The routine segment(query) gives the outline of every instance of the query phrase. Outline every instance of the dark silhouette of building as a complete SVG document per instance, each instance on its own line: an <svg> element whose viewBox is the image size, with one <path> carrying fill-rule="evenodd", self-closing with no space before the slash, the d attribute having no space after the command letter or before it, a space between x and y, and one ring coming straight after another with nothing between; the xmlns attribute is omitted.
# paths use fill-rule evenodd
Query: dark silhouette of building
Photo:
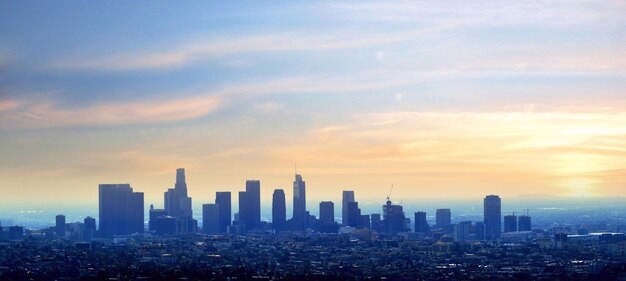
<svg viewBox="0 0 626 281"><path fill-rule="evenodd" d="M371 228L371 224L370 215L363 215L363 213L360 217L359 227L364 228L370 229Z"/></svg>
<svg viewBox="0 0 626 281"><path fill-rule="evenodd" d="M272 204L272 222L273 226L276 231L280 231L285 229L286 221L286 203L285 194L283 189L275 189L273 193Z"/></svg>
<svg viewBox="0 0 626 281"><path fill-rule="evenodd" d="M157 219L163 217L167 216L167 211L164 209L155 209L153 205L151 203L149 213L149 230L152 231L156 231L156 229L155 224Z"/></svg>
<svg viewBox="0 0 626 281"><path fill-rule="evenodd" d="M355 202L355 200L354 191L343 191L342 196L342 225L346 226L349 225L348 219L348 215L349 211L348 204L351 202Z"/></svg>
<svg viewBox="0 0 626 281"><path fill-rule="evenodd" d="M348 226L355 227L359 227L361 214L361 211L358 206L358 202L348 202L348 217L347 215L348 221L347 219Z"/></svg>
<svg viewBox="0 0 626 281"><path fill-rule="evenodd" d="M256 180L247 180L246 183L246 192L239 192L239 222L244 226L246 231L258 230L260 226L260 181Z"/></svg>
<svg viewBox="0 0 626 281"><path fill-rule="evenodd" d="M334 222L334 203L331 201L321 201L319 205L319 212L320 210L319 216L319 220L322 221L330 221Z"/></svg>
<svg viewBox="0 0 626 281"><path fill-rule="evenodd" d="M64 215L60 214L56 216L56 221L55 230L58 238L61 238L65 237L66 227L66 218Z"/></svg>
<svg viewBox="0 0 626 281"><path fill-rule="evenodd" d="M219 207L219 212L220 216L219 223L219 233L227 233L228 226L232 225L231 224L232 217L231 196L231 192L216 192L216 197L215 202Z"/></svg>
<svg viewBox="0 0 626 281"><path fill-rule="evenodd" d="M295 174L295 179L293 183L293 214L292 219L296 225L297 229L305 229L305 222L307 218L306 211L306 185L304 180L303 182L301 175Z"/></svg>
<svg viewBox="0 0 626 281"><path fill-rule="evenodd" d="M502 227L501 208L501 200L499 196L495 195L489 195L484 198L484 222L485 236L485 240L496 240L501 238Z"/></svg>
<svg viewBox="0 0 626 281"><path fill-rule="evenodd" d="M437 209L436 212L436 226L439 228L443 228L447 226L451 225L451 213L450 209Z"/></svg>
<svg viewBox="0 0 626 281"><path fill-rule="evenodd" d="M185 172L184 168L178 168L176 171L176 180L174 188L168 189L164 194L164 205L168 215L175 218L192 218L192 200L187 194L187 186L185 176Z"/></svg>
<svg viewBox="0 0 626 281"><path fill-rule="evenodd" d="M472 226L472 222L470 221L462 221L455 225L454 226L454 240L457 241L465 241L469 240L470 232Z"/></svg>
<svg viewBox="0 0 626 281"><path fill-rule="evenodd" d="M476 222L474 227L474 231L476 240L484 240L485 238L485 227L483 222Z"/></svg>
<svg viewBox="0 0 626 281"><path fill-rule="evenodd" d="M102 237L110 238L114 235L126 235L136 233L143 233L144 229L144 194L140 192L134 192L129 184L99 184L99 232Z"/></svg>
<svg viewBox="0 0 626 281"><path fill-rule="evenodd" d="M96 219L89 216L85 218L83 224L84 222L85 238L86 240L90 240L95 236L96 232Z"/></svg>
<svg viewBox="0 0 626 281"><path fill-rule="evenodd" d="M378 232L382 232L383 225L382 227L382 225L381 214L375 213L370 215L370 219L371 229L372 229Z"/></svg>
<svg viewBox="0 0 626 281"><path fill-rule="evenodd" d="M505 216L504 217L504 232L513 232L517 231L517 216L513 215L507 215Z"/></svg>
<svg viewBox="0 0 626 281"><path fill-rule="evenodd" d="M418 232L425 233L429 232L429 227L426 216L426 212L415 212L414 215L415 232Z"/></svg>
<svg viewBox="0 0 626 281"><path fill-rule="evenodd" d="M203 232L207 234L216 234L220 232L220 209L218 204L203 204Z"/></svg>
<svg viewBox="0 0 626 281"><path fill-rule="evenodd" d="M527 215L523 215L518 218L518 230L521 231L531 231L531 217Z"/></svg>
<svg viewBox="0 0 626 281"><path fill-rule="evenodd" d="M20 226L11 226L9 227L8 228L8 234L9 240L19 240L23 239L24 235L24 227Z"/></svg>
<svg viewBox="0 0 626 281"><path fill-rule="evenodd" d="M383 228L382 232L393 235L395 235L400 232L410 231L410 227L407 222L402 206L393 204L388 198L385 205L382 206L383 214L383 218L382 222Z"/></svg>
<svg viewBox="0 0 626 281"><path fill-rule="evenodd" d="M153 228L154 226L154 232L159 235L171 235L179 233L178 228L178 221L176 218L169 216L161 216L154 219Z"/></svg>

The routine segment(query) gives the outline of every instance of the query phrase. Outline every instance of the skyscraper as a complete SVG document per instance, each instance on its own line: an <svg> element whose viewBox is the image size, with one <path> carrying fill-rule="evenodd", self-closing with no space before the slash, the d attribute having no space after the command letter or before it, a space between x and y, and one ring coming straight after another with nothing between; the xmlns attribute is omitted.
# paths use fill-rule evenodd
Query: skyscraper
<svg viewBox="0 0 626 281"><path fill-rule="evenodd" d="M296 220L300 219L301 220L305 218L306 210L306 188L305 181L303 181L301 175L295 174L295 179L293 183L293 218Z"/></svg>
<svg viewBox="0 0 626 281"><path fill-rule="evenodd" d="M351 202L355 202L355 200L354 191L343 191L342 198L342 225L346 226L349 225L348 220L348 212L349 212L348 208L348 204Z"/></svg>
<svg viewBox="0 0 626 281"><path fill-rule="evenodd" d="M361 211L359 207L358 206L358 202L348 202L348 208L347 206L348 211L347 218L347 225L353 227L359 227L360 222L361 218Z"/></svg>
<svg viewBox="0 0 626 281"><path fill-rule="evenodd" d="M219 207L219 215L220 217L218 225L219 225L219 233L226 233L228 228L231 224L232 217L231 198L231 192L216 192L216 197L215 202Z"/></svg>
<svg viewBox="0 0 626 281"><path fill-rule="evenodd" d="M527 215L523 215L519 217L518 224L518 230L521 231L531 231L531 217Z"/></svg>
<svg viewBox="0 0 626 281"><path fill-rule="evenodd" d="M485 240L496 240L500 238L502 230L501 213L501 200L499 196L495 195L489 195L484 198L484 218Z"/></svg>
<svg viewBox="0 0 626 281"><path fill-rule="evenodd" d="M429 231L429 226L426 217L426 212L415 212L414 214L415 232L420 232L425 233Z"/></svg>
<svg viewBox="0 0 626 281"><path fill-rule="evenodd" d="M149 230L152 231L156 231L156 223L158 219L167 216L167 211L164 209L155 209L153 205L151 203L149 211Z"/></svg>
<svg viewBox="0 0 626 281"><path fill-rule="evenodd" d="M246 231L254 230L260 228L260 181L256 180L246 180L246 192L239 192L239 220L245 227Z"/></svg>
<svg viewBox="0 0 626 281"><path fill-rule="evenodd" d="M331 201L321 201L319 207L319 212L320 210L319 216L319 220L321 221L334 222L334 203Z"/></svg>
<svg viewBox="0 0 626 281"><path fill-rule="evenodd" d="M436 212L436 226L439 228L443 228L443 227L451 225L451 213L450 209L437 209Z"/></svg>
<svg viewBox="0 0 626 281"><path fill-rule="evenodd" d="M275 230L278 231L284 230L286 222L286 203L285 194L283 189L275 189L273 193L272 202L272 223Z"/></svg>
<svg viewBox="0 0 626 281"><path fill-rule="evenodd" d="M65 237L66 227L66 219L64 215L60 214L56 216L56 221L55 230L58 238L62 238Z"/></svg>
<svg viewBox="0 0 626 281"><path fill-rule="evenodd" d="M203 229L204 233L211 234L216 234L220 232L220 209L218 204L203 204Z"/></svg>
<svg viewBox="0 0 626 281"><path fill-rule="evenodd" d="M96 231L96 219L89 216L88 216L84 219L85 237L87 240L91 240L95 235Z"/></svg>
<svg viewBox="0 0 626 281"><path fill-rule="evenodd" d="M166 191L164 195L164 205L168 215L177 218L185 218L192 219L192 199L187 196L187 186L185 176L185 172L184 168L178 168L176 171L176 180L174 188L171 188Z"/></svg>
<svg viewBox="0 0 626 281"><path fill-rule="evenodd" d="M504 217L504 232L513 232L517 231L517 216L513 215L507 215L505 216Z"/></svg>
<svg viewBox="0 0 626 281"><path fill-rule="evenodd" d="M470 221L462 221L455 225L454 226L454 240L457 241L465 241L469 239L469 235L472 224L472 222Z"/></svg>
<svg viewBox="0 0 626 281"><path fill-rule="evenodd" d="M410 231L410 225L407 225L407 221L401 205L397 205L393 204L388 198L385 205L382 206L383 214L383 218L382 223L383 227L382 231L388 234L395 235L400 232Z"/></svg>
<svg viewBox="0 0 626 281"><path fill-rule="evenodd" d="M101 237L109 238L115 235L126 235L134 233L143 233L144 229L144 194L139 192L134 192L129 184L99 184L99 226Z"/></svg>

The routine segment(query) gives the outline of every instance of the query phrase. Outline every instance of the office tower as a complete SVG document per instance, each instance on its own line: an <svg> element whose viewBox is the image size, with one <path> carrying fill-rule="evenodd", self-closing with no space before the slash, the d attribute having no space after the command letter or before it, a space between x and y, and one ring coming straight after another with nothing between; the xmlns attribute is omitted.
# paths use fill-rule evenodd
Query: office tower
<svg viewBox="0 0 626 281"><path fill-rule="evenodd" d="M483 222L476 222L475 224L474 231L476 240L484 240L485 238L485 227Z"/></svg>
<svg viewBox="0 0 626 281"><path fill-rule="evenodd" d="M295 179L293 183L293 220L304 220L306 211L306 188L305 181L303 181L301 175L295 174Z"/></svg>
<svg viewBox="0 0 626 281"><path fill-rule="evenodd" d="M451 225L451 213L450 209L437 209L436 212L436 226L439 228L443 228L443 227Z"/></svg>
<svg viewBox="0 0 626 281"><path fill-rule="evenodd" d="M85 234L85 238L86 240L90 240L95 236L96 230L96 219L89 216L85 218L83 222L84 224Z"/></svg>
<svg viewBox="0 0 626 281"><path fill-rule="evenodd" d="M354 191L343 191L342 198L342 225L346 226L349 225L348 218L348 212L349 212L348 208L348 204L351 202L355 202L355 200Z"/></svg>
<svg viewBox="0 0 626 281"><path fill-rule="evenodd" d="M429 232L429 226L426 217L426 212L415 212L414 214L415 232L420 232L425 233Z"/></svg>
<svg viewBox="0 0 626 281"><path fill-rule="evenodd" d="M155 218L153 224L153 230L156 234L161 235L170 235L178 233L178 219L165 215L167 216L163 216L157 217Z"/></svg>
<svg viewBox="0 0 626 281"><path fill-rule="evenodd" d="M176 180L174 188L168 189L164 194L164 205L168 215L177 218L187 218L191 219L193 217L192 212L192 200L187 194L187 186L185 176L185 172L184 168L178 168L176 171Z"/></svg>
<svg viewBox="0 0 626 281"><path fill-rule="evenodd" d="M469 240L469 235L472 224L471 221L462 221L455 225L454 226L454 240L457 241L465 241Z"/></svg>
<svg viewBox="0 0 626 281"><path fill-rule="evenodd" d="M376 231L378 232L382 232L382 225L381 214L375 213L370 215L370 220L371 228Z"/></svg>
<svg viewBox="0 0 626 281"><path fill-rule="evenodd" d="M218 204L203 204L203 229L204 233L209 234L216 234L220 232L220 209Z"/></svg>
<svg viewBox="0 0 626 281"><path fill-rule="evenodd" d="M369 229L371 228L371 224L370 215L361 215L360 218L359 226L363 228Z"/></svg>
<svg viewBox="0 0 626 281"><path fill-rule="evenodd" d="M513 232L517 231L517 216L513 215L507 215L505 216L504 217L504 232Z"/></svg>
<svg viewBox="0 0 626 281"><path fill-rule="evenodd" d="M242 192L239 192L239 225L244 227L246 231L257 230L260 226L260 181L256 180L247 180L246 183L246 191Z"/></svg>
<svg viewBox="0 0 626 281"><path fill-rule="evenodd" d="M56 216L56 223L55 230L58 238L62 238L65 237L66 227L66 219L64 215L60 214Z"/></svg>
<svg viewBox="0 0 626 281"><path fill-rule="evenodd" d="M347 206L348 211L347 218L348 218L347 222L348 226L355 227L359 227L361 212L358 206L358 202L348 202L348 208Z"/></svg>
<svg viewBox="0 0 626 281"><path fill-rule="evenodd" d="M518 230L521 231L531 231L531 217L527 215L523 215L519 217L518 222Z"/></svg>
<svg viewBox="0 0 626 281"><path fill-rule="evenodd" d="M149 230L152 231L156 231L156 223L157 219L163 217L167 216L167 210L163 209L155 209L153 205L151 203L149 213Z"/></svg>
<svg viewBox="0 0 626 281"><path fill-rule="evenodd" d="M334 203L331 201L321 201L319 205L319 212L320 210L319 219L321 221L333 221L334 223Z"/></svg>
<svg viewBox="0 0 626 281"><path fill-rule="evenodd" d="M106 238L110 238L114 235L126 235L136 233L143 233L144 229L144 194L140 192L134 192L129 184L99 184L99 228L101 236Z"/></svg>
<svg viewBox="0 0 626 281"><path fill-rule="evenodd" d="M24 228L21 226L11 226L9 227L8 228L8 234L9 240L19 240L23 239L24 233Z"/></svg>
<svg viewBox="0 0 626 281"><path fill-rule="evenodd" d="M484 198L484 218L485 236L485 240L496 240L501 238L502 225L501 218L501 200L499 196L495 195L489 195Z"/></svg>
<svg viewBox="0 0 626 281"><path fill-rule="evenodd" d="M286 205L285 194L282 189L275 189L273 193L272 202L272 222L273 226L276 231L280 231L285 229L286 219Z"/></svg>
<svg viewBox="0 0 626 281"><path fill-rule="evenodd" d="M385 205L382 206L383 213L382 228L382 232L393 235L395 235L400 232L410 231L410 220L408 226L407 221L401 205L395 205L388 199Z"/></svg>
<svg viewBox="0 0 626 281"><path fill-rule="evenodd" d="M231 198L231 192L216 192L216 197L215 202L219 207L219 212L220 216L219 223L219 233L227 233L228 226L232 225L231 224L232 217Z"/></svg>

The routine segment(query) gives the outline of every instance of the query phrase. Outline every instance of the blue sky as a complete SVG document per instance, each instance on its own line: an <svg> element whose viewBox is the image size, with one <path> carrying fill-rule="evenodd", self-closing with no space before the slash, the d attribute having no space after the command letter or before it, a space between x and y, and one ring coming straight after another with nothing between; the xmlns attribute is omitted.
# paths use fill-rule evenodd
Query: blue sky
<svg viewBox="0 0 626 281"><path fill-rule="evenodd" d="M317 198L339 197L342 188L351 187L373 198L394 181L400 193L413 194L416 190L428 197L482 197L486 192L510 195L529 193L586 196L624 195L626 127L626 8L623 1L554 1L544 2L438 1L346 2L342 1L238 2L65 2L3 1L0 5L0 112L0 189L15 186L37 196L30 197L21 192L11 192L4 203L37 202L64 196L93 202L98 182L128 182L147 193L149 201L160 201L176 167L187 167L197 184L195 194L209 201L214 190L240 190L246 178L259 178L268 185L266 199L273 188L290 186L293 163L298 161L303 173L320 191Z"/></svg>

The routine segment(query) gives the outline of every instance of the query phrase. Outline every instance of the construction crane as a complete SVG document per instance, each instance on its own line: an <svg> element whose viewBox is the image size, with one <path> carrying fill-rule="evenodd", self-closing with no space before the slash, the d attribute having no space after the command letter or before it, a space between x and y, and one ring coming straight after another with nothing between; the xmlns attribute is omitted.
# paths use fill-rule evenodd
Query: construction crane
<svg viewBox="0 0 626 281"><path fill-rule="evenodd" d="M389 192L387 196L387 201L390 201L390 197L393 190L394 185L392 184Z"/></svg>

